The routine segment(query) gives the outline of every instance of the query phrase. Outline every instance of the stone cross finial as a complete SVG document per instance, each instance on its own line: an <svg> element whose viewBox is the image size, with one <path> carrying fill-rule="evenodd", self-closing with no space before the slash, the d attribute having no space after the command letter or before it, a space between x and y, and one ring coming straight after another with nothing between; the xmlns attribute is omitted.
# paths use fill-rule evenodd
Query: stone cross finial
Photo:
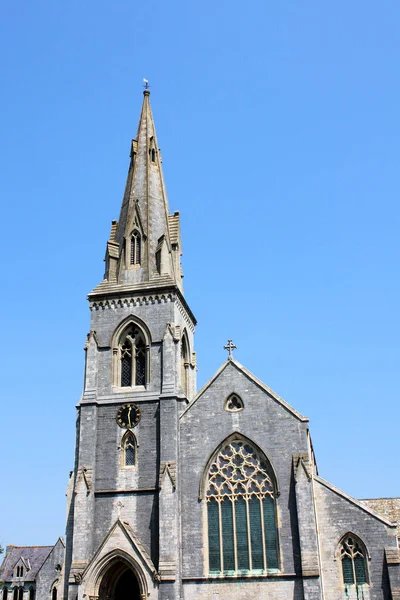
<svg viewBox="0 0 400 600"><path fill-rule="evenodd" d="M228 351L228 360L230 360L233 358L232 351L235 349L237 349L237 346L231 341L233 340L228 340L228 342L224 347L224 349Z"/></svg>

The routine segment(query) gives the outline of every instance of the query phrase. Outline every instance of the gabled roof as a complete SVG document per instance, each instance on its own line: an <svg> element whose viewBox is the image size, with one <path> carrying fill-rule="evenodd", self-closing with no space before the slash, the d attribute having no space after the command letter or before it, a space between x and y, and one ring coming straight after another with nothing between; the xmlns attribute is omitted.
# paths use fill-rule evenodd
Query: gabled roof
<svg viewBox="0 0 400 600"><path fill-rule="evenodd" d="M228 366L232 366L242 373L248 378L257 386L268 394L268 396L274 400L299 420L303 422L308 422L309 418L302 415L291 406L287 402L249 371L246 368L233 358L229 358L225 363L224 362L214 375L203 387L197 394L190 404L186 408L181 415L181 419L192 407L206 391L222 373Z"/></svg>
<svg viewBox="0 0 400 600"><path fill-rule="evenodd" d="M24 573L23 581L34 581L38 572L55 546L17 546L9 545L6 550L6 554L0 569L0 580L7 582L13 580L13 572L16 565L21 558L25 563L30 565L30 569Z"/></svg>
<svg viewBox="0 0 400 600"><path fill-rule="evenodd" d="M395 528L396 524L391 521L360 501L354 498L319 476L314 476L314 480L344 499L351 503L381 522L390 527Z"/></svg>
<svg viewBox="0 0 400 600"><path fill-rule="evenodd" d="M157 573L156 569L149 554L141 541L133 530L129 523L118 518L107 534L95 553L86 568L84 573L87 573L97 561L103 550L116 531L118 529L122 530L132 545L137 555L140 559L143 565L145 565L148 570L151 574Z"/></svg>

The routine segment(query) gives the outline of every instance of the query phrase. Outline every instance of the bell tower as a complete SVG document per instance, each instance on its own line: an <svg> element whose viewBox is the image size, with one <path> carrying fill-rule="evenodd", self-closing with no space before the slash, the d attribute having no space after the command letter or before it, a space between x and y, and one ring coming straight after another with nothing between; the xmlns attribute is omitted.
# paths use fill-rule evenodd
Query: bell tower
<svg viewBox="0 0 400 600"><path fill-rule="evenodd" d="M110 236L106 247L104 280L88 295L90 311L90 331L87 336L84 388L77 410L77 426L75 464L68 490L66 589L69 598L117 598L119 576L137 581L137 597L178 598L180 532L177 496L179 474L178 463L178 417L196 390L196 361L194 349L195 319L184 297L180 259L182 253L179 212L170 214L162 170L162 162L150 102L150 91L145 89L137 135L131 144L129 169L119 219L112 222Z"/></svg>

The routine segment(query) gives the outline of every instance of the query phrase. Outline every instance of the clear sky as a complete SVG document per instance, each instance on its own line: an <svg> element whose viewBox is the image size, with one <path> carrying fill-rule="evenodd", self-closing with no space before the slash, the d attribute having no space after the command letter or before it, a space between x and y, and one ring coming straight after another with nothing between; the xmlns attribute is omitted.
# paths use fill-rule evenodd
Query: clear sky
<svg viewBox="0 0 400 600"><path fill-rule="evenodd" d="M90 326L86 294L103 278L103 258L111 220L118 217L129 159L130 139L135 136L142 99L142 77L148 78L171 210L181 210L186 297L199 323L196 336L199 388L227 357L221 346L231 337L238 346L235 357L309 419L320 475L358 498L400 495L399 474L399 211L399 110L400 6L398 1L319 1L156 1L28 0L2 3L0 37L2 61L0 106L2 229L2 359L0 543L53 544L65 528L65 491L74 456L75 406L82 390L85 336Z"/></svg>

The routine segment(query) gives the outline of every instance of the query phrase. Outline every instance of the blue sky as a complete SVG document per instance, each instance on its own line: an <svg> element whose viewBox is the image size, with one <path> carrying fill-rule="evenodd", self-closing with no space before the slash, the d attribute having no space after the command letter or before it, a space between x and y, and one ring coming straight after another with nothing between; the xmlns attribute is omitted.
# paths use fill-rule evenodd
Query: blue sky
<svg viewBox="0 0 400 600"><path fill-rule="evenodd" d="M41 1L3 4L0 31L2 63L0 192L3 201L2 324L1 364L3 373L0 519L0 543L51 544L65 531L65 487L73 465L75 410L82 388L85 336L90 326L86 295L102 278L104 250L111 220L118 217L128 164L130 139L135 136L142 98L142 77L148 77L171 210L181 210L186 297L199 322L196 337L199 388L227 357L221 346L231 337L238 346L235 357L309 419L321 475L357 498L400 495L398 478L399 253L399 34L400 7L396 1L279 2L184 2Z"/></svg>

